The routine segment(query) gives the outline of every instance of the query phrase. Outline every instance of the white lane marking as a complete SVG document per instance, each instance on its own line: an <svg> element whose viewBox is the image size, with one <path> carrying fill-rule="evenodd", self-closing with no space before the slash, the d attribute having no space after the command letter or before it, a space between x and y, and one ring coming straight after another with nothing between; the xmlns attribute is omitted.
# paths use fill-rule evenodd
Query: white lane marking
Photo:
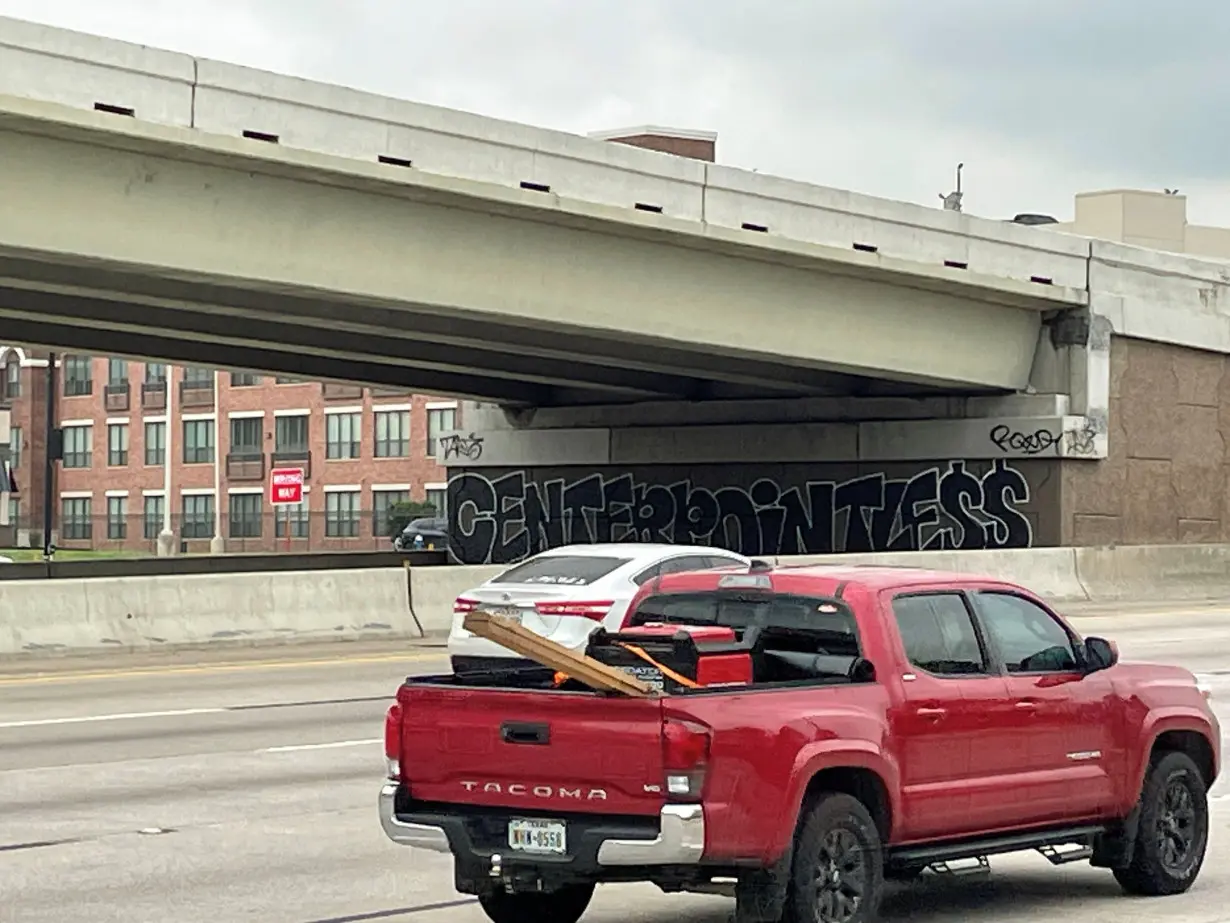
<svg viewBox="0 0 1230 923"><path fill-rule="evenodd" d="M83 723L175 717L225 713L229 709L221 708L201 708L150 712L130 713L28 720L22 721L0 722L0 729L11 729Z"/></svg>
<svg viewBox="0 0 1230 923"><path fill-rule="evenodd" d="M293 752L302 751L343 748L361 746L367 746L384 743L382 738L342 741L319 744L294 745L266 748L258 752L271 753Z"/></svg>

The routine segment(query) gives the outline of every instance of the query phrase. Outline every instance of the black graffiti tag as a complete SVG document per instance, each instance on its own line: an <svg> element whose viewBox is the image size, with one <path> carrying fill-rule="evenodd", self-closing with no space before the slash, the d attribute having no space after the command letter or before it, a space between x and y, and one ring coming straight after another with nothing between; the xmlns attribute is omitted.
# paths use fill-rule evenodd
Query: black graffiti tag
<svg viewBox="0 0 1230 923"><path fill-rule="evenodd" d="M772 479L760 478L746 488L732 485L715 489L698 486L688 480L660 481L627 473L594 472L576 478L535 480L523 470L492 476L468 471L449 480L448 504L453 551L463 564L510 563L545 549L573 543L636 541L716 545L750 555L786 555L852 552L1029 547L1033 540L1031 523L1019 508L1030 501L1030 485L1020 472L1001 460L979 477L959 461L921 471L908 479L890 479L880 472L844 482L818 481L784 488Z"/></svg>
<svg viewBox="0 0 1230 923"><path fill-rule="evenodd" d="M480 459L483 452L484 442L483 438L471 432L467 437L457 434L446 436L441 439L444 460L464 458L473 461Z"/></svg>
<svg viewBox="0 0 1230 923"><path fill-rule="evenodd" d="M1012 430L1008 425L1000 424L991 429L989 436L991 442L1004 452L1016 452L1031 456L1040 454L1054 448L1060 444L1062 434L1045 429L1039 429L1030 434Z"/></svg>

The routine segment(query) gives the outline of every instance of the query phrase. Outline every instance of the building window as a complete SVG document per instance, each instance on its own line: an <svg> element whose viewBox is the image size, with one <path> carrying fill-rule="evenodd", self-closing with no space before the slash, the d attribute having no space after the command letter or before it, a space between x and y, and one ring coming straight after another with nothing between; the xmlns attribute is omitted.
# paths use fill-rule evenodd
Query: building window
<svg viewBox="0 0 1230 923"><path fill-rule="evenodd" d="M165 464L166 441L166 422L148 422L144 424L145 440L145 464L149 466L161 466Z"/></svg>
<svg viewBox="0 0 1230 923"><path fill-rule="evenodd" d="M10 450L11 456L10 460L11 468L15 470L20 468L22 458L23 444L23 432L21 427L13 426L10 430Z"/></svg>
<svg viewBox="0 0 1230 923"><path fill-rule="evenodd" d="M275 512L275 534L277 538L286 538L289 530L289 538L309 538L309 516L306 497L299 504L278 506Z"/></svg>
<svg viewBox="0 0 1230 923"><path fill-rule="evenodd" d="M143 509L144 527L144 538L148 540L155 540L161 532L164 524L165 510L165 498L161 496L145 496Z"/></svg>
<svg viewBox="0 0 1230 923"><path fill-rule="evenodd" d="M438 517L442 518L447 515L446 504L447 506L447 490L436 488L426 490L426 501L434 507Z"/></svg>
<svg viewBox="0 0 1230 923"><path fill-rule="evenodd" d="M21 383L21 368L19 360L15 358L10 358L5 369L5 385L4 389L5 397L9 399L14 399L20 397L22 392Z"/></svg>
<svg viewBox="0 0 1230 923"><path fill-rule="evenodd" d="M245 456L260 455L262 451L264 419L260 418L232 418L230 422L230 450L232 454Z"/></svg>
<svg viewBox="0 0 1230 923"><path fill-rule="evenodd" d="M63 468L91 468L92 456L92 426L91 425L63 427Z"/></svg>
<svg viewBox="0 0 1230 923"><path fill-rule="evenodd" d="M197 464L210 463L214 461L214 420L188 420L183 422L183 461L187 464Z"/></svg>
<svg viewBox="0 0 1230 923"><path fill-rule="evenodd" d="M230 372L230 383L232 387L254 387L260 385L262 379L259 375L249 372Z"/></svg>
<svg viewBox="0 0 1230 923"><path fill-rule="evenodd" d="M361 413L356 413L326 414L327 442L327 459L355 459L360 457L361 439Z"/></svg>
<svg viewBox="0 0 1230 923"><path fill-rule="evenodd" d="M357 537L359 533L360 511L360 491L341 491L326 493L326 537Z"/></svg>
<svg viewBox="0 0 1230 923"><path fill-rule="evenodd" d="M122 540L127 538L127 516L128 502L126 497L107 497L107 537L111 540Z"/></svg>
<svg viewBox="0 0 1230 923"><path fill-rule="evenodd" d="M258 494L232 494L229 498L229 537L238 539L249 538L259 538L262 533L262 496Z"/></svg>
<svg viewBox="0 0 1230 923"><path fill-rule="evenodd" d="M123 359L111 358L108 363L108 384L114 386L127 384L129 380L128 367L128 361Z"/></svg>
<svg viewBox="0 0 1230 923"><path fill-rule="evenodd" d="M129 424L108 424L108 465L114 467L127 466L129 457Z"/></svg>
<svg viewBox="0 0 1230 923"><path fill-rule="evenodd" d="M391 537L390 511L397 505L408 503L410 499L409 491L400 490L380 490L373 492L373 518L372 527L374 537Z"/></svg>
<svg viewBox="0 0 1230 923"><path fill-rule="evenodd" d="M60 525L61 535L64 540L90 540L92 536L92 500L88 498L61 498L61 520Z"/></svg>
<svg viewBox="0 0 1230 923"><path fill-rule="evenodd" d="M279 453L307 453L309 446L309 429L310 417L306 415L276 417L275 423L275 451Z"/></svg>
<svg viewBox="0 0 1230 923"><path fill-rule="evenodd" d="M206 495L191 495L182 497L182 512L181 535L185 539L205 539L214 537L214 498L212 494Z"/></svg>
<svg viewBox="0 0 1230 923"><path fill-rule="evenodd" d="M184 369L184 382L187 387L205 387L212 386L214 374L213 370L209 368L189 366Z"/></svg>
<svg viewBox="0 0 1230 923"><path fill-rule="evenodd" d="M377 411L375 413L375 458L405 457L409 456L409 439L410 417L409 411Z"/></svg>
<svg viewBox="0 0 1230 923"><path fill-rule="evenodd" d="M436 457L438 441L442 435L456 429L456 409L451 407L446 409L428 409L427 414L427 447L426 454L430 457Z"/></svg>
<svg viewBox="0 0 1230 923"><path fill-rule="evenodd" d="M75 396L88 395L92 393L92 359L86 356L67 355L62 361L64 377L64 395L69 396Z"/></svg>
<svg viewBox="0 0 1230 923"><path fill-rule="evenodd" d="M276 384L281 385L291 385L304 383L302 379L283 376L277 376L275 379Z"/></svg>
<svg viewBox="0 0 1230 923"><path fill-rule="evenodd" d="M165 383L167 380L167 366L162 363L147 363L145 367L145 383Z"/></svg>

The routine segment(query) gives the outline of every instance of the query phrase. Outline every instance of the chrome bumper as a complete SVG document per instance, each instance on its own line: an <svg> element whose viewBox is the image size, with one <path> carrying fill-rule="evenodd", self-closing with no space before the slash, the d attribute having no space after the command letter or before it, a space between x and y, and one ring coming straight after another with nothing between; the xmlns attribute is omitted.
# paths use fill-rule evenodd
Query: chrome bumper
<svg viewBox="0 0 1230 923"><path fill-rule="evenodd" d="M599 865L608 866L687 865L699 863L703 855L705 839L705 825L703 809L700 805L665 805L660 812L660 832L654 840L606 840L600 847L597 856Z"/></svg>
<svg viewBox="0 0 1230 923"><path fill-rule="evenodd" d="M602 866L689 865L699 863L703 855L705 839L705 825L703 809L700 805L665 805L660 812L660 830L656 838L634 840L608 839L602 842L597 852L597 863ZM443 827L407 823L397 819L393 808L398 785L391 782L382 785L379 796L379 811L382 828L389 839L398 844L443 853L451 852L448 838Z"/></svg>
<svg viewBox="0 0 1230 923"><path fill-rule="evenodd" d="M398 820L395 815L394 802L398 787L397 783L389 782L382 786L379 796L379 811L382 828L389 839L398 844L443 853L451 853L450 844L444 830L440 827L407 823Z"/></svg>

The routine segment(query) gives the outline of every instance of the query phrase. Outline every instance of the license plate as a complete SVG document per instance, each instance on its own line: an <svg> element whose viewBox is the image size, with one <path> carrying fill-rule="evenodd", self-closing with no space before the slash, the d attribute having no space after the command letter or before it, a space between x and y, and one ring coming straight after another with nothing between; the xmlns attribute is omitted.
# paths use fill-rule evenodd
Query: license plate
<svg viewBox="0 0 1230 923"><path fill-rule="evenodd" d="M566 850L566 825L561 822L517 819L509 821L508 834L509 848L517 851L547 854L564 854Z"/></svg>
<svg viewBox="0 0 1230 923"><path fill-rule="evenodd" d="M492 614L506 618L513 621L520 622L522 621L523 614L522 610L516 607L494 607L489 610Z"/></svg>

